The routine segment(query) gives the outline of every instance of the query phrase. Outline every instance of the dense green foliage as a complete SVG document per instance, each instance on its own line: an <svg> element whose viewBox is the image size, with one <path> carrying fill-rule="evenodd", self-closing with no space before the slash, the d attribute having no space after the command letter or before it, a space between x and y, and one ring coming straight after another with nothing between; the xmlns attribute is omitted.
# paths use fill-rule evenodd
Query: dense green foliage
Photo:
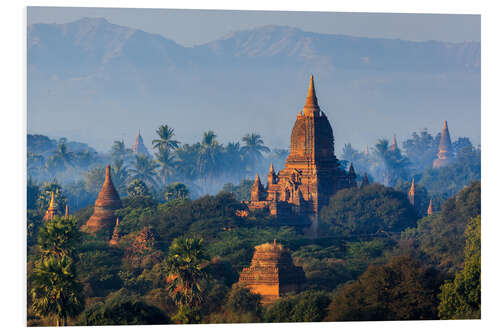
<svg viewBox="0 0 500 333"><path fill-rule="evenodd" d="M441 287L442 292L439 296L440 300L439 308L439 317L443 319L481 319L481 216L475 218L471 219L467 227L466 232L465 261L464 268L455 275L454 280L446 283Z"/></svg>
<svg viewBox="0 0 500 333"><path fill-rule="evenodd" d="M150 325L167 324L171 322L161 310L153 306L129 296L124 296L119 293L112 295L103 302L98 302L92 305L83 312L78 321L78 325L92 326L109 325Z"/></svg>
<svg viewBox="0 0 500 333"><path fill-rule="evenodd" d="M427 268L411 256L393 257L386 265L372 265L360 277L357 281L348 284L339 290L329 307L329 314L325 319L331 321L376 320L402 320L435 319L437 315L437 293L441 281L437 271L433 268Z"/></svg>
<svg viewBox="0 0 500 333"><path fill-rule="evenodd" d="M236 213L246 207L240 201L249 199L255 171L265 176L272 160L276 170L281 169L287 155L287 150L268 150L259 134L246 134L241 142L219 143L213 130L205 132L197 144L183 144L175 140L174 129L162 124L153 143L154 158L133 154L122 141L115 141L109 154L87 153L65 141L40 143L38 152L29 152L28 212L27 219L28 253L28 325L70 324L102 325L173 323L284 322L292 321L432 319L443 318L476 318L480 316L480 285L479 220L474 218L480 214L480 182L471 182L480 178L480 151L463 138L453 142L457 162L445 168L430 170L439 138L423 132L404 142L401 149L391 150L387 140L381 140L369 151L361 154L350 145L344 146L342 163L346 168L353 160L358 176L367 171L369 180L384 183L338 191L320 213L319 238L311 239L302 227L289 226L263 212L251 212L245 218ZM271 305L262 306L257 295L235 285L242 269L249 266L255 246L274 239L290 249L295 264L302 267L307 279L299 293L287 295ZM91 207L104 180L104 164L110 162L113 181L122 198L123 208L115 212L121 219L117 230L120 237L117 247L108 245L109 236L81 234L78 230L92 214ZM71 217L41 222L53 191L58 212L63 215L65 204L69 204ZM407 194L412 176L416 183L415 208L409 204ZM429 198L433 198L434 214L426 216ZM68 182L68 178L80 174L82 179ZM203 192L220 194L200 196Z"/></svg>
<svg viewBox="0 0 500 333"><path fill-rule="evenodd" d="M440 213L425 217L418 221L418 227L406 230L402 237L414 241L417 248L426 255L429 261L445 271L454 272L462 267L464 259L463 255L465 243L465 238L464 234L468 221L481 213L481 186L479 182L473 182L470 186L466 187L455 196L447 200L443 205Z"/></svg>
<svg viewBox="0 0 500 333"><path fill-rule="evenodd" d="M328 206L322 209L320 216L322 222L330 233L338 235L340 234L346 236L354 234L372 234L383 231L388 232L397 232L409 227L415 226L417 219L417 213L408 201L406 194L378 184L371 184L362 188L356 188L346 189L339 191L331 198Z"/></svg>

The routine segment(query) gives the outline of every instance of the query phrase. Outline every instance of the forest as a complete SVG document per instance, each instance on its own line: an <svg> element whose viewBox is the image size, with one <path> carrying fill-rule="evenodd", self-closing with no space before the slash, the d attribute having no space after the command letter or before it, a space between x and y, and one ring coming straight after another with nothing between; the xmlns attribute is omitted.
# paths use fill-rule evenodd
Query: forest
<svg viewBox="0 0 500 333"><path fill-rule="evenodd" d="M266 174L270 163L278 170L283 167L288 151L284 149L270 149L258 133L245 134L240 141L220 144L214 131L203 132L202 141L192 144L177 142L173 128L162 124L150 146L155 156L135 154L121 141L112 142L109 153L99 153L87 145L62 139L56 140L40 135L28 135L27 233L28 255L27 313L29 326L268 322L446 319L480 318L481 298L480 294L481 150L464 137L453 141L454 162L446 167L432 169L441 134L433 136L425 130L413 134L396 149L391 149L388 139L381 139L372 147L359 151L347 143L338 155L342 168L354 165L360 186L364 175L369 179L369 185L338 191L319 215L320 237L311 238L298 228L282 224L264 211L255 211L244 217L235 213L244 208L240 200L247 200L255 173ZM261 305L259 296L235 284L242 269L249 266L255 246L275 239L290 250L295 264L305 270L306 282L299 292L290 294L267 306ZM104 179L104 168L108 164L124 207L116 212L120 220L118 245L111 247L105 233L87 234L79 230L93 213L93 205ZM42 221L52 193L60 216L48 221ZM410 204L407 195L411 179L416 183L415 205ZM429 215L426 210L432 198L433 212ZM70 217L62 217L67 203Z"/></svg>

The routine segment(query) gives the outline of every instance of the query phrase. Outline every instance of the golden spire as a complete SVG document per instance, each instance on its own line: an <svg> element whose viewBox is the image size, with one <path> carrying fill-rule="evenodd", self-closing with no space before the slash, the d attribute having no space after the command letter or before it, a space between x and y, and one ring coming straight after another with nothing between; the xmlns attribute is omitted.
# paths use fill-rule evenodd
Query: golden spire
<svg viewBox="0 0 500 333"><path fill-rule="evenodd" d="M427 213L428 215L432 215L433 210L432 207L432 199L430 199L428 209L427 208Z"/></svg>
<svg viewBox="0 0 500 333"><path fill-rule="evenodd" d="M117 215L116 222L116 226L115 224L116 228L119 224L119 218Z"/></svg>
<svg viewBox="0 0 500 333"><path fill-rule="evenodd" d="M51 199L49 205L48 210L54 210L54 194L55 193L51 192Z"/></svg>
<svg viewBox="0 0 500 333"><path fill-rule="evenodd" d="M303 111L305 116L309 116L318 115L320 110L318 104L315 90L314 79L313 75L311 75L310 80L306 102L304 106Z"/></svg>
<svg viewBox="0 0 500 333"><path fill-rule="evenodd" d="M269 172L270 173L274 174L275 172L273 165L273 164L271 161Z"/></svg>

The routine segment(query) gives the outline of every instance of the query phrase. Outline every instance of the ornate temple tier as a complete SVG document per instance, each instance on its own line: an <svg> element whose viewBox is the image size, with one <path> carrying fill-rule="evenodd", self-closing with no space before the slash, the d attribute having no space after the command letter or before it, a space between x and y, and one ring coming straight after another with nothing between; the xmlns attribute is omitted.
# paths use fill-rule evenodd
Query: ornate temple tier
<svg viewBox="0 0 500 333"><path fill-rule="evenodd" d="M281 218L308 217L318 214L321 208L328 204L330 197L339 189L356 186L356 176L352 166L349 174L340 168L338 161L334 153L334 138L332 128L326 115L320 108L317 100L313 76L311 76L306 101L302 110L297 116L290 138L290 153L286 160L285 168L276 174L272 163L267 178L267 185L265 189L257 175L251 191L251 201L245 202L250 210L268 208L271 214Z"/></svg>
<svg viewBox="0 0 500 333"><path fill-rule="evenodd" d="M266 243L256 246L250 267L244 268L240 275L238 284L243 287L249 288L252 293L261 294L261 303L266 304L271 303L286 293L298 291L305 280L305 274L301 267L296 267L289 252L281 244L277 244L275 240L274 243Z"/></svg>

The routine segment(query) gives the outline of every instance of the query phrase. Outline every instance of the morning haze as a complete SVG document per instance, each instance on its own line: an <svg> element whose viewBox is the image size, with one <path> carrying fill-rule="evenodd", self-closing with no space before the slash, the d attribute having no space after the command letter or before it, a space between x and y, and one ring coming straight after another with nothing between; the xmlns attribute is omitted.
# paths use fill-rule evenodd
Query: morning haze
<svg viewBox="0 0 500 333"><path fill-rule="evenodd" d="M140 128L148 148L158 124L166 123L175 128L177 140L194 143L200 139L203 131L214 130L221 142L237 141L246 133L256 132L262 135L266 144L271 147L288 148L289 130L304 102L309 74L315 74L320 106L332 123L337 151L349 142L359 149L373 145L380 137L405 136L425 128L434 134L440 131L444 119L448 120L453 136L469 136L474 144L480 144L480 17L476 15L448 15L268 12L71 8L29 7L28 16L28 132L83 141L101 151L108 151L113 140L124 139L129 146Z"/></svg>

